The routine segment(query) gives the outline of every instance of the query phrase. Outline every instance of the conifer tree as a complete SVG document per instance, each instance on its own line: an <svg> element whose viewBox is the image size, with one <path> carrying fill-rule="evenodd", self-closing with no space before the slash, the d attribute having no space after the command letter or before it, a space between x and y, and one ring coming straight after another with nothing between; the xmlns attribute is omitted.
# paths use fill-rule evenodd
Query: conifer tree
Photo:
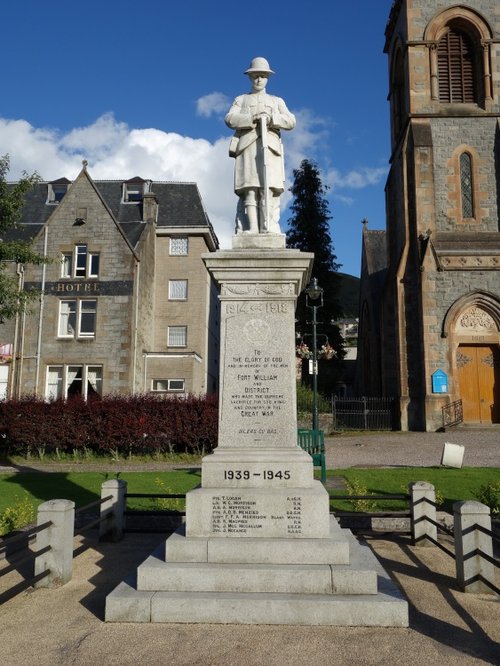
<svg viewBox="0 0 500 666"><path fill-rule="evenodd" d="M336 356L332 361L321 362L318 384L323 393L332 393L339 374L341 361L344 355L342 340L339 330L332 322L341 317L342 313L337 298L339 279L337 272L340 266L335 255L330 230L331 215L326 195L328 188L322 182L318 167L312 161L304 159L298 169L293 170L294 180L290 190L294 198L290 207L293 216L288 220L289 227L286 233L288 247L314 253L312 277L317 279L319 286L323 288L323 307L318 309L318 347L327 341L334 348ZM309 346L311 339L309 335L311 331L311 309L306 307L305 293L299 297L296 314L298 339L303 339ZM307 374L303 372L303 379L307 381Z"/></svg>

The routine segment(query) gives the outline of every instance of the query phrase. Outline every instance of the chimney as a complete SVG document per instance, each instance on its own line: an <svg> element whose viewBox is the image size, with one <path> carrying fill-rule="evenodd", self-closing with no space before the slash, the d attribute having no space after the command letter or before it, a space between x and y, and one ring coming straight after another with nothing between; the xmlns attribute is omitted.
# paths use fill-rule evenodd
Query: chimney
<svg viewBox="0 0 500 666"><path fill-rule="evenodd" d="M152 192L146 192L143 196L143 221L147 223L148 222L152 222L156 223L158 218L158 201L155 194Z"/></svg>

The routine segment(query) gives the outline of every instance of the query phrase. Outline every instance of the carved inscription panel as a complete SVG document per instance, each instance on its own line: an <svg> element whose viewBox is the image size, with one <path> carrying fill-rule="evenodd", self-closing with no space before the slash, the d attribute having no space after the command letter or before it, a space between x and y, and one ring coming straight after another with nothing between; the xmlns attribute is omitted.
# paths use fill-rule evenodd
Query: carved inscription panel
<svg viewBox="0 0 500 666"><path fill-rule="evenodd" d="M220 420L219 445L244 447L291 446L296 444L296 431L293 325L294 310L291 301L231 301L223 304L224 311L222 340L221 414Z"/></svg>

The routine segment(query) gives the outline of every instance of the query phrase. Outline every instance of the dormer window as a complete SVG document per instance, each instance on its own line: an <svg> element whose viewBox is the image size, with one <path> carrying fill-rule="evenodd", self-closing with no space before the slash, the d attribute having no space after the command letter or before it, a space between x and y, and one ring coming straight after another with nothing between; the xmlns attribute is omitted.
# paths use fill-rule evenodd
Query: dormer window
<svg viewBox="0 0 500 666"><path fill-rule="evenodd" d="M55 181L48 183L47 198L47 204L51 204L55 205L59 204L65 195L71 182L67 178L62 178Z"/></svg>
<svg viewBox="0 0 500 666"><path fill-rule="evenodd" d="M136 177L123 183L122 201L125 203L135 203L142 202L144 193L149 192L149 182L139 177Z"/></svg>

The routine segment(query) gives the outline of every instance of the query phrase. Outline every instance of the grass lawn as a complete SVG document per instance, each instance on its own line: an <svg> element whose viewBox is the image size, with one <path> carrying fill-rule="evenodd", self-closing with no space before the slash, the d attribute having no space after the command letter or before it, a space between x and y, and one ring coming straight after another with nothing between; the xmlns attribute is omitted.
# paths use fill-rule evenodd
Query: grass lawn
<svg viewBox="0 0 500 666"><path fill-rule="evenodd" d="M159 472L124 472L118 475L95 472L55 473L20 473L0 475L0 514L8 507L12 506L27 495L35 506L50 499L62 498L73 500L78 508L100 498L100 486L105 480L117 477L126 481L129 493L183 493L197 486L200 482L200 471L182 470ZM132 499L128 500L128 508L154 508L155 504L154 500Z"/></svg>
<svg viewBox="0 0 500 666"><path fill-rule="evenodd" d="M409 482L425 481L435 486L437 497L444 499L441 509L452 513L453 502L465 500L477 500L475 494L481 486L500 481L500 468L478 468L466 467L459 469L439 467L419 468L413 467L401 468L353 468L327 471L327 477L332 476L344 477L347 481L356 482L361 486L366 488L367 494L397 494L406 493ZM399 510L406 507L405 503L396 501L377 501L376 510ZM338 501L331 504L335 508L346 510L352 510L350 503ZM344 490L329 491L331 495L346 495Z"/></svg>
<svg viewBox="0 0 500 666"><path fill-rule="evenodd" d="M367 494L405 493L409 482L426 481L434 485L438 494L444 499L443 509L451 512L454 501L477 499L475 495L481 486L498 481L500 477L500 470L496 468L470 468L454 469L439 467L421 468L410 467L406 468L359 468L328 470L328 477L342 477L347 481L354 481L366 490ZM0 516L7 507L11 507L27 496L34 506L49 499L62 498L73 500L78 508L99 498L101 484L109 478L113 478L117 475L95 472L47 473L22 473L0 475ZM199 471L187 469L161 472L123 472L117 476L128 482L128 493L183 493L197 486L201 479ZM154 499L132 499L128 501L129 508L158 508L158 504ZM381 510L397 510L405 508L404 502L378 501L376 509ZM352 510L351 502L332 503L333 508ZM346 494L346 490L334 490L329 493L340 495Z"/></svg>

